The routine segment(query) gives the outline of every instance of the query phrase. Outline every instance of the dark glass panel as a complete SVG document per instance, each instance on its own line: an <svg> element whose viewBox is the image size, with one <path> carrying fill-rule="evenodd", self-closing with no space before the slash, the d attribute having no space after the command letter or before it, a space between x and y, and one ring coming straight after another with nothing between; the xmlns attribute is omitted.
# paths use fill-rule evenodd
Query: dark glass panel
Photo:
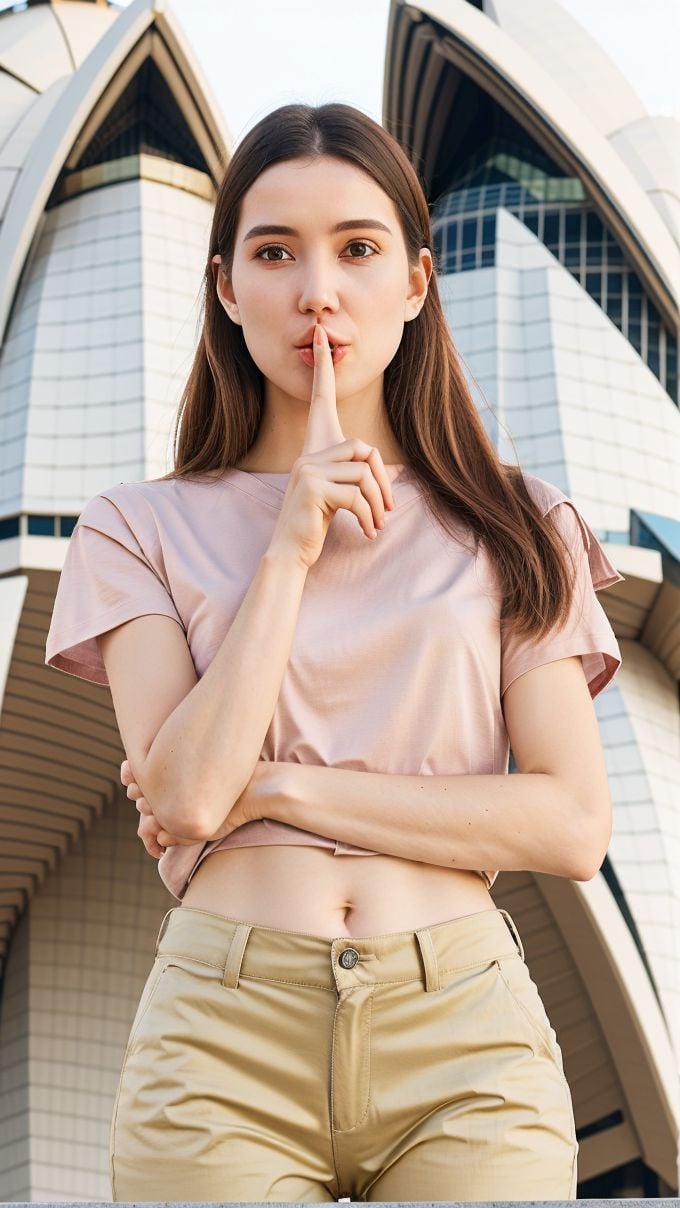
<svg viewBox="0 0 680 1208"><path fill-rule="evenodd" d="M49 516L36 514L28 514L27 519L27 531L29 535L37 535L54 536L55 532L55 518L53 515Z"/></svg>
<svg viewBox="0 0 680 1208"><path fill-rule="evenodd" d="M477 219L467 219L463 221L462 242L462 247L465 249L474 248L476 244L477 228Z"/></svg>
<svg viewBox="0 0 680 1208"><path fill-rule="evenodd" d="M624 258L622 250L617 243L610 238L607 241L607 257L609 265L624 265Z"/></svg>
<svg viewBox="0 0 680 1208"><path fill-rule="evenodd" d="M19 516L1 519L0 522L0 540L16 537L19 535Z"/></svg>
<svg viewBox="0 0 680 1208"><path fill-rule="evenodd" d="M602 242L604 235L604 230L602 222L598 214L592 211L588 211L586 215L587 227L587 232L586 236L588 243Z"/></svg>
<svg viewBox="0 0 680 1208"><path fill-rule="evenodd" d="M608 297L607 306L607 312L611 320L620 328L622 324L622 302L620 298L612 298Z"/></svg>
<svg viewBox="0 0 680 1208"><path fill-rule="evenodd" d="M641 351L641 326L639 322L629 322L628 329L628 339L635 349L639 352Z"/></svg>
<svg viewBox="0 0 680 1208"><path fill-rule="evenodd" d="M656 323L648 323L648 350L658 350L659 344L659 325Z"/></svg>
<svg viewBox="0 0 680 1208"><path fill-rule="evenodd" d="M550 249L557 248L559 240L559 213L554 211L549 211L544 213L544 230L543 241Z"/></svg>
<svg viewBox="0 0 680 1208"><path fill-rule="evenodd" d="M565 240L566 244L579 243L581 236L581 213L567 212L565 216Z"/></svg>

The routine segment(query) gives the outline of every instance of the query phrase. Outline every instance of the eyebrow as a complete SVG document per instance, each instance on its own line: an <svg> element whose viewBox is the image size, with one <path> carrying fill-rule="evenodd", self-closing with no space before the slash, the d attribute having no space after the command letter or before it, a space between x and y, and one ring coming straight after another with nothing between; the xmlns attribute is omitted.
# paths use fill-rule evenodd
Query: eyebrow
<svg viewBox="0 0 680 1208"><path fill-rule="evenodd" d="M371 229L382 230L391 235L391 229L385 224L378 220L368 218L347 220L338 223L330 229L329 233L332 234L346 230L363 229ZM286 235L299 237L300 232L293 227L282 225L261 224L253 227L244 238L244 242L252 238L267 235Z"/></svg>

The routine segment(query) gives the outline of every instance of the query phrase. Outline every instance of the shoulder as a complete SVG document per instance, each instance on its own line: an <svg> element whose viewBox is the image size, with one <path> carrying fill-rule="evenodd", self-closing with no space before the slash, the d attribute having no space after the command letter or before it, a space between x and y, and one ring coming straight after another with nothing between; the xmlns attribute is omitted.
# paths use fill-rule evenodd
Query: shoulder
<svg viewBox="0 0 680 1208"><path fill-rule="evenodd" d="M539 507L543 515L547 514L556 504L564 502L572 503L568 496L558 487L550 481L522 469L522 478L530 495Z"/></svg>
<svg viewBox="0 0 680 1208"><path fill-rule="evenodd" d="M122 520L133 526L137 523L142 523L157 514L159 506L174 495L175 480L145 480L137 482L121 482L103 489L89 499L79 513L78 524L98 528L102 525Z"/></svg>
<svg viewBox="0 0 680 1208"><path fill-rule="evenodd" d="M588 568L593 585L596 590L624 580L624 576L620 574L611 561L584 513L566 493L549 481L522 470L522 475L530 494L540 507L543 516L550 514L550 520L573 554ZM568 505L564 507L556 506L562 504Z"/></svg>

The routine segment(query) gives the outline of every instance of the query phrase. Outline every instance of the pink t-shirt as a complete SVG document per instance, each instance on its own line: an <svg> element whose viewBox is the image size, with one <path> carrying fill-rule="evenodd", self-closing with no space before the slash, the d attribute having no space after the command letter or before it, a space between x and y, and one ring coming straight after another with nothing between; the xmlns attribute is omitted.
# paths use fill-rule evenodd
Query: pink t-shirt
<svg viewBox="0 0 680 1208"><path fill-rule="evenodd" d="M622 580L578 509L559 488L525 471L526 485L545 513L550 510L576 558L579 571L566 627L539 642L501 633L498 579L482 542L476 558L472 533L457 521L454 541L431 518L414 475L402 465L388 467L396 508L385 515L385 528L373 542L366 539L355 515L341 508L333 516L320 557L307 574L289 660L260 758L414 776L508 774L509 744L502 708L502 694L518 676L543 664L579 653L592 698L610 682L621 662L620 647L595 591ZM95 495L85 505L69 541L46 643L46 664L94 683L109 684L96 636L141 614L166 614L182 626L199 679L205 673L231 625L271 539L289 479L288 473L254 473L233 468L183 479L121 483ZM266 818L242 825L222 840L168 848L157 863L162 881L179 901L198 865L213 851L240 846L294 844L328 847L337 855L373 855L377 853ZM480 869L479 874L490 888L499 873Z"/></svg>

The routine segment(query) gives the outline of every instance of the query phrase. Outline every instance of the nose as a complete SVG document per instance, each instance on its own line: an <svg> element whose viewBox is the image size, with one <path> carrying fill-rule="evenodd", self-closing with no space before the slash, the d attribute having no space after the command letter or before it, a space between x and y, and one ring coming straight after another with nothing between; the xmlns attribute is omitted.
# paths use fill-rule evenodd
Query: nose
<svg viewBox="0 0 680 1208"><path fill-rule="evenodd" d="M336 313L338 306L337 292L333 283L332 271L327 264L316 257L315 261L310 261L304 274L304 281L299 300L299 308L302 313L314 312L315 317L321 318L324 312Z"/></svg>

